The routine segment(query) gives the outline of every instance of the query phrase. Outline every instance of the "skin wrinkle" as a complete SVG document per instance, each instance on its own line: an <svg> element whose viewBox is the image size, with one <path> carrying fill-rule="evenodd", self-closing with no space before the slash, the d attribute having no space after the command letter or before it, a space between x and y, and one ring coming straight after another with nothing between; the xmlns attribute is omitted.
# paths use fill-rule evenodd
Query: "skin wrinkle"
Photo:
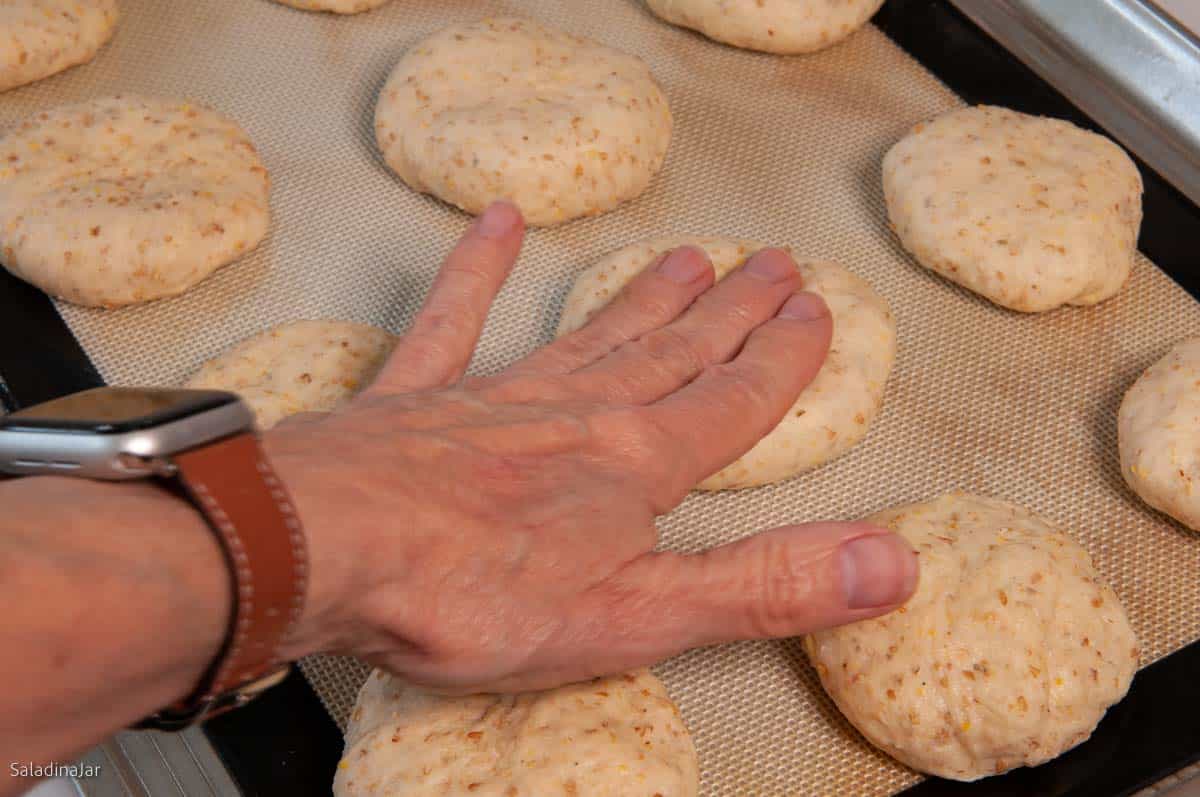
<svg viewBox="0 0 1200 797"><path fill-rule="evenodd" d="M820 552L816 557L805 556L800 567L796 567L795 556L782 541L769 540L763 543L764 550L760 553L760 582L757 588L758 598L750 600L751 606L759 606L758 610L750 613L750 633L756 636L772 637L778 635L794 625L793 617L796 607L805 605L811 598L814 591L814 572L823 572L828 568L829 551Z"/></svg>

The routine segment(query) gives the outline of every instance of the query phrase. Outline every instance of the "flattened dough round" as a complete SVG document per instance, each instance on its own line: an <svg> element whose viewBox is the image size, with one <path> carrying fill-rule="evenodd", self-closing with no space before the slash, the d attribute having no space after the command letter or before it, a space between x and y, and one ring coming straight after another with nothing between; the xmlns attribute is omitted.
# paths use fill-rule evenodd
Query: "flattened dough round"
<svg viewBox="0 0 1200 797"><path fill-rule="evenodd" d="M695 797L698 787L697 759L690 735L661 682L645 670L549 690L515 695L480 695L452 698L430 695L380 671L373 672L361 690L346 735L346 748L333 785L334 797L401 795L408 797L538 797L556 795L583 797Z"/></svg>
<svg viewBox="0 0 1200 797"><path fill-rule="evenodd" d="M0 138L0 253L7 270L58 298L84 305L114 307L180 294L222 266L252 250L266 234L269 222L269 177L251 141L235 122L210 109L180 101L118 96L56 108L29 118Z"/></svg>
<svg viewBox="0 0 1200 797"><path fill-rule="evenodd" d="M1110 140L1061 120L1027 115L999 107L983 106L959 109L917 126L888 152L883 161L883 186L891 224L901 243L919 263L1002 306L1025 312L1046 311L1063 305L1095 305L1119 292L1131 271L1142 214L1140 173L1125 152Z"/></svg>
<svg viewBox="0 0 1200 797"><path fill-rule="evenodd" d="M340 14L355 14L377 8L390 0L276 0L276 2L302 10L330 12Z"/></svg>
<svg viewBox="0 0 1200 797"><path fill-rule="evenodd" d="M825 364L779 425L741 458L701 482L697 489L714 490L749 487L780 481L820 465L844 453L863 438L882 403L885 385L896 355L896 327L888 304L864 280L835 263L796 258L806 288L823 296L835 321L830 351ZM556 335L561 336L580 327L661 253L687 244L706 250L719 280L743 264L746 258L766 245L760 243L711 237L680 236L654 239L621 248L581 273L566 300Z"/></svg>
<svg viewBox="0 0 1200 797"><path fill-rule="evenodd" d="M528 224L545 226L604 212L642 193L664 163L673 124L666 98L641 59L525 19L499 18L447 28L413 47L399 62L380 95L375 117L376 139L387 163L411 188L434 195L469 212L480 213L493 199L509 199L520 207Z"/></svg>
<svg viewBox="0 0 1200 797"><path fill-rule="evenodd" d="M91 60L99 49L111 38L119 16L117 0L0 0L0 92L38 80Z"/></svg>
<svg viewBox="0 0 1200 797"><path fill-rule="evenodd" d="M1041 518L1008 502L958 493L881 512L866 519L903 535L918 553L922 570L917 591L904 607L888 615L808 636L804 646L827 692L850 722L871 742L914 769L964 782L1050 759L1086 740L1108 708L1125 695L1138 663L1138 644L1115 592L1099 577L1085 549Z"/></svg>
<svg viewBox="0 0 1200 797"><path fill-rule="evenodd" d="M370 325L337 321L297 321L263 332L244 341L215 359L208 362L184 385L189 388L226 390L237 393L249 404L261 429L268 429L289 415L313 411L332 411L372 381L395 345L396 338L386 331Z"/></svg>
<svg viewBox="0 0 1200 797"><path fill-rule="evenodd" d="M695 30L714 40L742 48L778 54L795 54L815 51L836 44L864 25L882 4L884 0L646 0L650 9L661 18L674 24Z"/></svg>
<svg viewBox="0 0 1200 797"><path fill-rule="evenodd" d="M1159 361L1144 372L1126 393L1118 412L1118 437L1122 473L1129 486L1150 506L1169 515L1192 529L1200 530L1200 336L1179 343Z"/></svg>

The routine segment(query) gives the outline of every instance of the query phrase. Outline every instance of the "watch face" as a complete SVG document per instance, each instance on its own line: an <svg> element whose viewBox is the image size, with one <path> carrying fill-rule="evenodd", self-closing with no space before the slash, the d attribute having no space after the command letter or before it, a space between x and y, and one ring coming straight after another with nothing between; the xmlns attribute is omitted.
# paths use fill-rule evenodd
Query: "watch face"
<svg viewBox="0 0 1200 797"><path fill-rule="evenodd" d="M0 418L0 429L31 431L44 430L115 434L153 427L218 408L239 401L235 394L221 391L201 390L119 388L107 387L81 392L30 407Z"/></svg>

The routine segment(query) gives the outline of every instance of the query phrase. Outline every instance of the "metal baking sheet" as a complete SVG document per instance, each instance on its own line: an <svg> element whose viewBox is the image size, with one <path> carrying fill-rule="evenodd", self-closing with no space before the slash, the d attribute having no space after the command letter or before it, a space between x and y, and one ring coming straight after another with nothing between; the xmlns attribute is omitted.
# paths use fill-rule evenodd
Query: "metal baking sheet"
<svg viewBox="0 0 1200 797"><path fill-rule="evenodd" d="M1188 25L1200 26L1200 4L1194 0L1166 0L1162 8L1144 0L1089 0L1083 3L1060 0L951 0L958 8L1064 94L1193 201L1200 204L1200 36Z"/></svg>

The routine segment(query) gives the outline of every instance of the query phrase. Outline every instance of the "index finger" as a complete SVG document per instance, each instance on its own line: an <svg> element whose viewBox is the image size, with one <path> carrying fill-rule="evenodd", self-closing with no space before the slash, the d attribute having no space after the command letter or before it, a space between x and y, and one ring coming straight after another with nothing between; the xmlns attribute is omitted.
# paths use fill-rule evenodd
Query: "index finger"
<svg viewBox="0 0 1200 797"><path fill-rule="evenodd" d="M753 331L740 352L732 361L710 366L688 385L657 402L642 408L641 414L685 453L681 466L692 471L685 474L694 485L749 451L756 443L773 430L822 367L832 338L833 320L823 299L813 292L795 293L772 319Z"/></svg>
<svg viewBox="0 0 1200 797"><path fill-rule="evenodd" d="M423 305L408 331L402 336L372 387L400 392L442 387L458 380L467 368L492 303L516 261L523 240L524 224L519 208L505 201L498 201L491 204L473 223L446 258Z"/></svg>

